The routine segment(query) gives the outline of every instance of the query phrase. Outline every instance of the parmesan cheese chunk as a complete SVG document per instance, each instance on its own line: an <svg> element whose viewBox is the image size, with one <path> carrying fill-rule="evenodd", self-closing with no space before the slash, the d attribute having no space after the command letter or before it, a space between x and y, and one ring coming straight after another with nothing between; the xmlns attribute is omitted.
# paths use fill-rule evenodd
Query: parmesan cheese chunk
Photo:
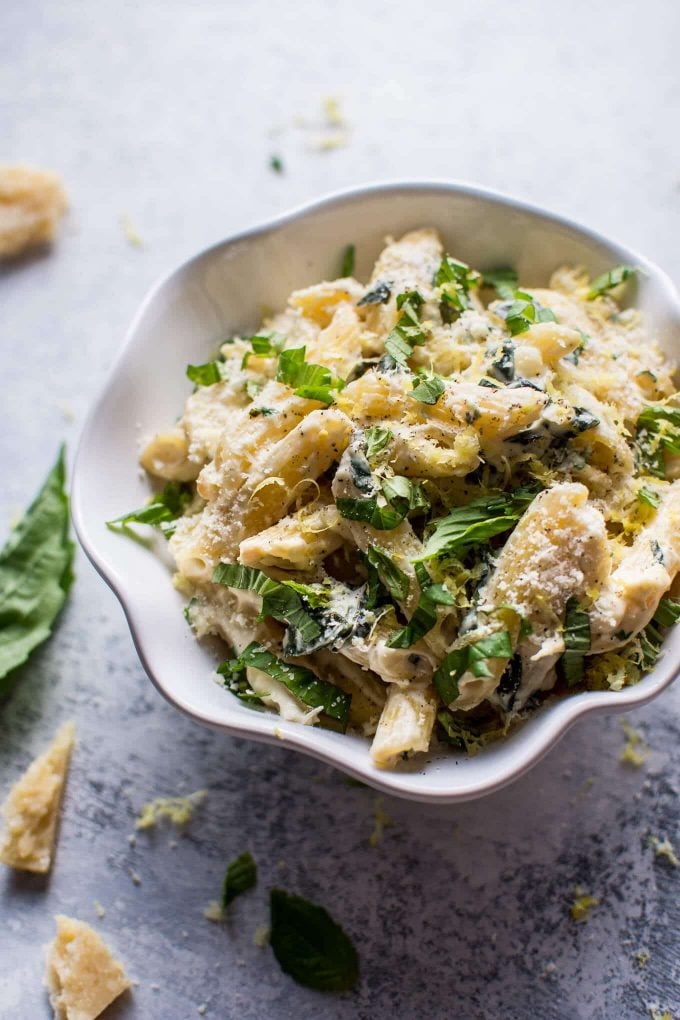
<svg viewBox="0 0 680 1020"><path fill-rule="evenodd" d="M14 257L31 248L47 244L53 240L57 225L67 206L66 194L56 174L26 166L6 166L0 166L0 259Z"/></svg>
<svg viewBox="0 0 680 1020"><path fill-rule="evenodd" d="M75 736L75 725L68 721L58 731L50 747L30 765L28 769L11 790L3 806L6 830L0 843L0 861L14 868L39 873L47 873L51 866L60 804Z"/></svg>
<svg viewBox="0 0 680 1020"><path fill-rule="evenodd" d="M46 981L54 1014L56 1020L94 1020L120 995L131 985L120 962L115 959L97 932L84 922L62 915L56 915L57 934L53 943L48 947Z"/></svg>

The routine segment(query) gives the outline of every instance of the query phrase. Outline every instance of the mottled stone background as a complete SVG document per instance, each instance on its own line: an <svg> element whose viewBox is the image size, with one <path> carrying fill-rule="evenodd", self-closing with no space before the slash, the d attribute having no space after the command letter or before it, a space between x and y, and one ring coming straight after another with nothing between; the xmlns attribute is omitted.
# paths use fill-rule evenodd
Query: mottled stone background
<svg viewBox="0 0 680 1020"><path fill-rule="evenodd" d="M504 792L460 807L438 809L383 798L382 809L393 819L377 846L369 845L378 800L370 790L349 787L341 774L291 753L207 731L165 704L142 673L118 603L80 555L77 584L54 638L30 663L0 714L1 786L15 778L66 717L78 721L79 744L66 797L58 856L50 881L0 875L0 1016L13 1020L39 1020L49 1014L41 986L41 946L53 933L52 915L61 910L92 922L115 947L140 984L108 1014L114 1020L185 1020L206 1003L208 1016L260 1020L291 1018L554 1020L639 1020L656 1004L680 1016L679 872L648 848L648 835L676 836L680 687L630 718L650 742L651 756L640 770L618 763L624 739L617 717L582 722L534 771ZM0 7L0 160L29 160L61 171L73 205L55 253L0 271L0 373L2 396L0 531L29 500L65 436L72 457L81 423L139 302L156 277L207 243L336 187L386 177L441 176L491 185L574 217L641 249L680 279L679 5L670 0L616 3L382 2L152 0L92 3L81 0L4 0ZM274 883L324 903L353 935L360 953L363 979L355 994L331 997L296 987L252 936L267 917L266 891ZM203 788L210 793L184 836L163 828L128 842L137 809L148 798ZM235 902L228 926L209 924L201 910L217 893L227 859L250 847L260 863L259 889ZM318 121L324 95L337 95L352 128L348 147L326 153L312 150L315 132L292 126L295 117ZM602 900L587 924L575 925L567 912L577 883ZM145 242L132 248L119 223L127 213ZM272 152L282 154L286 172L279 177L267 167ZM644 968L634 958L640 949L651 954Z"/></svg>

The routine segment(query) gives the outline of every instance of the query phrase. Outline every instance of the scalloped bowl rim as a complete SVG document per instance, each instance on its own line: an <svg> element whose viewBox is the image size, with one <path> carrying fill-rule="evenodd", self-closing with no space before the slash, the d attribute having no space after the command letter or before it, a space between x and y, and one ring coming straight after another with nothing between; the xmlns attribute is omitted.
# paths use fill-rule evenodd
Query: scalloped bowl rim
<svg viewBox="0 0 680 1020"><path fill-rule="evenodd" d="M522 734L531 726L531 738L523 742L528 746L511 768L479 781L442 787L427 782L428 771L380 770L371 765L367 755L357 755L355 746L341 736L330 748L317 742L318 728L286 722L273 712L250 712L227 722L201 710L184 697L150 663L148 651L154 635L147 632L143 608L129 584L97 544L96 536L89 530L85 505L87 482L83 477L83 453L109 390L135 344L138 329L159 293L196 263L230 245L253 240L320 212L373 195L418 195L426 192L462 195L515 210L575 233L588 243L605 247L620 261L635 264L657 283L673 319L680 325L680 297L668 276L656 265L633 250L569 219L503 193L463 182L433 179L371 183L335 191L210 245L160 278L150 289L134 317L105 382L83 425L74 465L71 492L72 516L77 537L91 563L120 601L141 663L156 688L170 703L195 720L233 735L298 750L330 765L383 792L415 800L444 804L476 798L494 792L517 779L549 752L575 722L584 716L625 711L644 705L659 695L680 674L680 625L676 625L666 640L667 652L652 671L637 684L617 692L589 691L567 696L547 706L516 730L511 739L522 743Z"/></svg>

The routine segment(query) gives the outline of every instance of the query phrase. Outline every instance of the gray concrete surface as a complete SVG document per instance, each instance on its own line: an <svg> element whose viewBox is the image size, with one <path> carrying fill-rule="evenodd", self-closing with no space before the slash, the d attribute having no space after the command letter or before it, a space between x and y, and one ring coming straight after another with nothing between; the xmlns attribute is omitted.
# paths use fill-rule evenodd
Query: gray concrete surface
<svg viewBox="0 0 680 1020"><path fill-rule="evenodd" d="M642 1020L655 1003L680 1017L679 872L648 849L648 834L676 838L680 686L632 717L653 750L639 771L618 763L624 737L617 717L590 720L574 728L545 761L512 787L481 801L446 810L383 799L392 821L377 848L369 845L377 799L370 790L349 787L339 773L288 752L212 733L182 717L156 695L138 663L120 608L81 554L74 593L52 641L33 659L0 712L0 782L8 786L66 717L77 720L79 741L65 803L57 863L49 882L0 874L0 1017L38 1020L50 1014L41 986L41 945L51 938L55 911L90 920L116 949L140 983L108 1015L114 1020L186 1020L204 1003L207 1017L510 1020ZM104 3L3 0L0 10L0 161L28 160L60 170L71 194L72 209L55 252L0 271L0 376L2 383L0 530L28 502L65 436L72 456L80 426L139 301L156 277L208 242L335 187L386 177L447 176L494 186L575 217L642 250L680 280L679 6L670 0L617 4L473 3L294 0L287 5L179 0ZM326 996L294 986L252 934L267 918L266 891L275 883L326 905L354 937L361 957L362 983L354 994ZM203 788L210 794L184 836L164 828L128 842L138 807L151 797ZM202 910L218 891L226 861L247 847L261 868L259 888L235 903L230 924L220 928L203 919ZM291 126L294 118L318 119L322 96L337 95L352 128L348 147L325 153L309 149L312 132ZM577 883L602 899L587 924L575 925L567 909ZM146 242L140 251L130 246L119 225L127 213ZM267 167L271 153L282 154L287 172L279 177ZM642 948L651 954L645 967L634 959Z"/></svg>

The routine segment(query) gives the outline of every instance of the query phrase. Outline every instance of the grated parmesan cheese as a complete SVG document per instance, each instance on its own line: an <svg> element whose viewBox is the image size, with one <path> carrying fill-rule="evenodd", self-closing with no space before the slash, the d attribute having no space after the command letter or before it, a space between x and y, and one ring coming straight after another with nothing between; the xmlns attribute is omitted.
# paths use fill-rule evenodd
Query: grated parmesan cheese
<svg viewBox="0 0 680 1020"><path fill-rule="evenodd" d="M84 922L59 914L56 918L57 932L55 940L48 949L46 979L51 1004L56 1020L94 1020L119 996L132 985L120 962L115 959L97 932Z"/></svg>

